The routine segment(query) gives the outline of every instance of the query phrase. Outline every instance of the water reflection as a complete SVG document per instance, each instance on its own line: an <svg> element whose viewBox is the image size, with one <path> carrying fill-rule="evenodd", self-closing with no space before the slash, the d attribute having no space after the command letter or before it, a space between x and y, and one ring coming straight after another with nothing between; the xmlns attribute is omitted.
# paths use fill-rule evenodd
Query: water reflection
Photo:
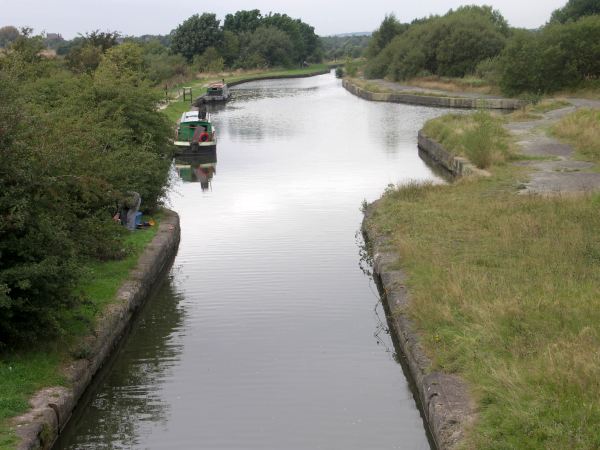
<svg viewBox="0 0 600 450"><path fill-rule="evenodd" d="M199 183L203 192L212 189L212 179L216 173L217 157L216 150L211 150L198 155L188 156L179 156L175 158L175 167L178 175L184 182Z"/></svg>
<svg viewBox="0 0 600 450"><path fill-rule="evenodd" d="M105 387L93 397L93 392L88 392L75 413L69 425L54 448L59 449L73 449L130 448L136 446L147 424L163 425L167 422L170 412L169 402L164 399L162 391L165 381L171 377L173 368L179 364L182 348L179 337L184 317L183 309L179 306L182 296L174 286L173 280L169 277L145 306L143 314L133 325L130 335L121 349L101 371L93 385ZM88 437L102 435L102 442ZM136 355L133 359L126 355Z"/></svg>

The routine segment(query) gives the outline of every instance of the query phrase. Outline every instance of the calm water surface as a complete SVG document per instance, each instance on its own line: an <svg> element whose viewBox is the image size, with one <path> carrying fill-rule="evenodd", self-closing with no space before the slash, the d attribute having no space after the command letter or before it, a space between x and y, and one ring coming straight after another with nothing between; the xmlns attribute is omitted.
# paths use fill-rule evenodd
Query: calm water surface
<svg viewBox="0 0 600 450"><path fill-rule="evenodd" d="M182 241L173 269L135 324L130 335L56 446L61 449L430 449L423 423L387 332L385 317L372 279L361 270L357 233L362 217L360 203L378 198L388 183L436 178L417 155L416 133L425 121L444 110L367 102L348 94L331 74L307 79L257 82L234 88L234 99L212 115L219 133L218 158L192 162L179 161L173 173L177 180L169 204L181 215Z"/></svg>

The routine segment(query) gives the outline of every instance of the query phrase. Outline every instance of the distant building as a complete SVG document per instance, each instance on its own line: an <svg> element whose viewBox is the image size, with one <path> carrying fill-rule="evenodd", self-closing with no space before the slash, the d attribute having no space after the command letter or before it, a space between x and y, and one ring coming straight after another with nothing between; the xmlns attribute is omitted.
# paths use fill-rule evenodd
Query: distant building
<svg viewBox="0 0 600 450"><path fill-rule="evenodd" d="M47 41L60 41L64 40L61 34L59 33L47 33L46 38Z"/></svg>

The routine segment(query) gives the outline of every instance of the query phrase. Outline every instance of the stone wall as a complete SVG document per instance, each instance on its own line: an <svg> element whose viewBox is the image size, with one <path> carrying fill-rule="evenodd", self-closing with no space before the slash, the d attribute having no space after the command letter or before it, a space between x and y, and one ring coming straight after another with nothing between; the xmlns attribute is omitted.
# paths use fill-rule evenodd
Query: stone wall
<svg viewBox="0 0 600 450"><path fill-rule="evenodd" d="M424 95L397 92L393 93L379 93L366 90L358 86L348 79L344 79L342 83L344 88L353 94L364 99L372 101L398 103L435 107L470 109L489 109L512 110L519 109L524 105L523 101L515 99L491 98L446 97L442 96Z"/></svg>
<svg viewBox="0 0 600 450"><path fill-rule="evenodd" d="M65 370L69 386L47 388L40 391L30 400L31 410L14 420L13 424L20 440L18 450L47 449L51 447L59 433L66 425L77 403L97 372L102 366L125 333L134 314L150 295L160 277L170 266L177 251L180 238L179 216L175 212L166 210L156 235L150 244L146 247L135 268L116 294L116 301L112 303L98 320L94 334L85 338L82 348L87 349L85 358L73 361Z"/></svg>

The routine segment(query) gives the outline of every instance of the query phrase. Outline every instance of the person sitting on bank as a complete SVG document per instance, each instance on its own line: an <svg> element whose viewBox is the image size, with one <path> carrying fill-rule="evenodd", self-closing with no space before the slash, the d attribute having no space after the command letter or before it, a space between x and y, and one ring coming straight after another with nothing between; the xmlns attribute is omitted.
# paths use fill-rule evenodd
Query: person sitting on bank
<svg viewBox="0 0 600 450"><path fill-rule="evenodd" d="M141 198L140 194L134 191L128 191L120 200L117 214L113 218L113 220L117 221L123 225L129 230L136 230L136 218L141 202Z"/></svg>

